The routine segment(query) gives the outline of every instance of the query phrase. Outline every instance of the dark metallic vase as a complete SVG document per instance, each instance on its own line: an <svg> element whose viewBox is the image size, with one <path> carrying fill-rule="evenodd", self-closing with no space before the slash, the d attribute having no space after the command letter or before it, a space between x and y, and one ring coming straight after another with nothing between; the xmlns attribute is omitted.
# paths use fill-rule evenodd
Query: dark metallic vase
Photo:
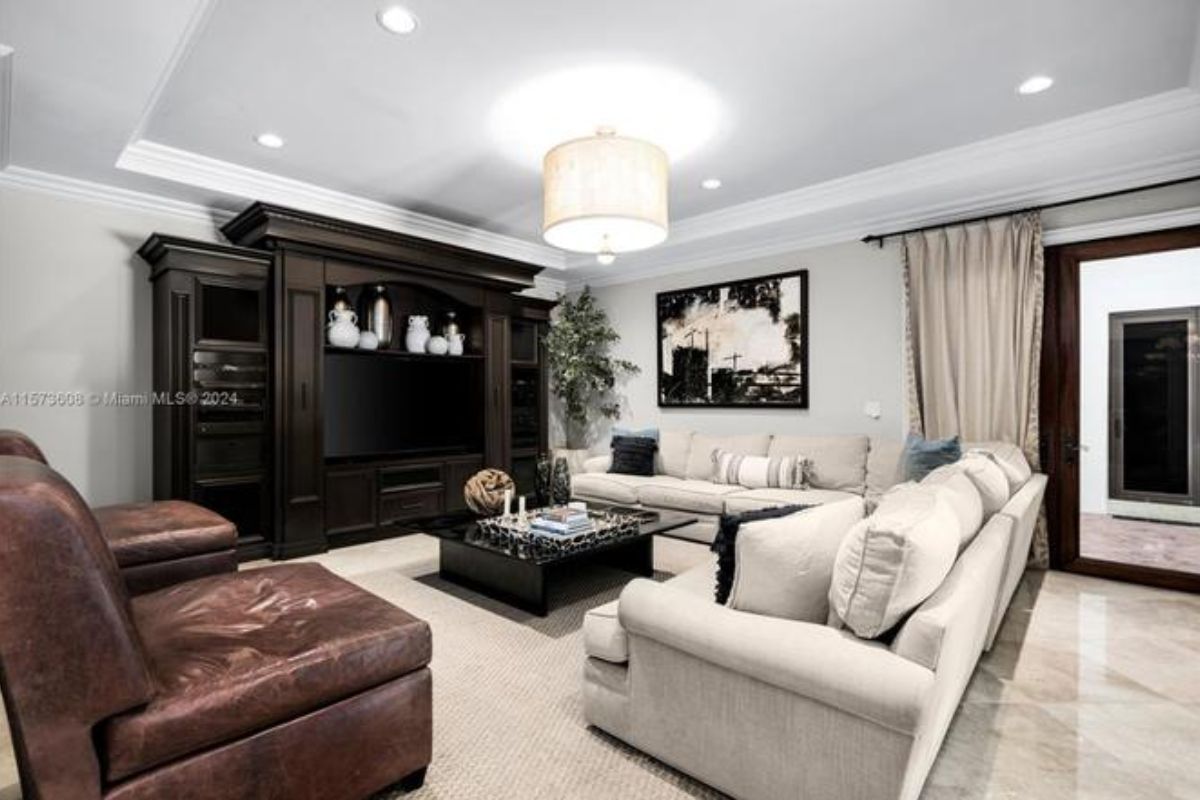
<svg viewBox="0 0 1200 800"><path fill-rule="evenodd" d="M565 458L559 457L554 460L551 481L551 495L554 505L566 505L571 499L571 477L568 463Z"/></svg>
<svg viewBox="0 0 1200 800"><path fill-rule="evenodd" d="M536 494L535 501L538 507L547 507L553 503L552 484L553 462L548 456L543 455L539 458L536 468Z"/></svg>
<svg viewBox="0 0 1200 800"><path fill-rule="evenodd" d="M367 300L366 317L366 329L374 333L378 338L378 347L383 350L391 346L394 330L392 309L386 287L380 283L373 287Z"/></svg>

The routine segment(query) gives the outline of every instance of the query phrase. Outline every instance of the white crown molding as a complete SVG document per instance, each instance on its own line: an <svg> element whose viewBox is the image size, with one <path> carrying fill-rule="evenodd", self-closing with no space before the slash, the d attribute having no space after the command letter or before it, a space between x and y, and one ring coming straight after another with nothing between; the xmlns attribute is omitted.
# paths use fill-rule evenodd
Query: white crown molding
<svg viewBox="0 0 1200 800"><path fill-rule="evenodd" d="M216 227L233 218L233 213L223 210L160 196L16 166L10 166L0 172L0 186L30 190L72 199L104 204L124 209L170 216L209 223Z"/></svg>
<svg viewBox="0 0 1200 800"><path fill-rule="evenodd" d="M140 140L126 146L115 164L118 168L250 200L259 200L468 248L561 270L565 265L565 253L545 245L479 229L297 180L276 175L145 140Z"/></svg>
<svg viewBox="0 0 1200 800"><path fill-rule="evenodd" d="M10 164L11 144L12 92L13 48L0 43L0 170L4 170Z"/></svg>
<svg viewBox="0 0 1200 800"><path fill-rule="evenodd" d="M1123 218L1048 229L1043 232L1043 244L1049 246L1135 234L1200 224L1200 206L1185 208Z"/></svg>
<svg viewBox="0 0 1200 800"><path fill-rule="evenodd" d="M1180 116L1200 116L1200 92L1183 88L930 154L681 220L673 226L670 244L681 244L849 206L905 195L922 188L952 185L990 173L1000 173L1028 162L1034 154L1052 159L1054 153L1079 147L1084 140L1110 138L1129 129L1147 129L1175 122ZM1095 181L1087 179L1060 182L1059 190L1069 197L1094 190ZM993 202L1012 202L1023 193L1015 190L1004 197L994 198ZM1040 203L1049 201L1038 193L1025 192Z"/></svg>

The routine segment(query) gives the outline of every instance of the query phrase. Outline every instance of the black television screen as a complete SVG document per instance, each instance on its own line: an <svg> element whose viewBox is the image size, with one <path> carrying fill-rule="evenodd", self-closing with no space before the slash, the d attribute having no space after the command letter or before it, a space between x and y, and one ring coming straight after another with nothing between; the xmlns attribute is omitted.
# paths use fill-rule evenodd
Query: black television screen
<svg viewBox="0 0 1200 800"><path fill-rule="evenodd" d="M407 358L379 353L348 353L326 353L323 380L324 449L326 457L339 458L417 454L483 452L483 361L452 356Z"/></svg>

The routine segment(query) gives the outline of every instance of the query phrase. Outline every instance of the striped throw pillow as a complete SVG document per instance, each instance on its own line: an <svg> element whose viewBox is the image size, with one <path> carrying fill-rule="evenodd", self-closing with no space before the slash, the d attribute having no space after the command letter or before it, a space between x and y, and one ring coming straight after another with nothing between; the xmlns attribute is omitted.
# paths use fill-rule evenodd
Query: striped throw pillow
<svg viewBox="0 0 1200 800"><path fill-rule="evenodd" d="M802 456L769 457L765 456L752 456L716 449L713 453L713 481L718 484L739 485L748 488L773 488L798 489L807 487L810 461Z"/></svg>

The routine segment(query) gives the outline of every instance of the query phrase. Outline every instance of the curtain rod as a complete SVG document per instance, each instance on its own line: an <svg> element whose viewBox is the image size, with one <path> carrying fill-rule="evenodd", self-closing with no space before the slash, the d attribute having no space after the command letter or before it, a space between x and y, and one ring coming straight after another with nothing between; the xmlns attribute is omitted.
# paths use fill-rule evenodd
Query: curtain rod
<svg viewBox="0 0 1200 800"><path fill-rule="evenodd" d="M864 243L874 243L881 247L888 238L922 232L944 227L974 223L1025 212L1038 211L1156 189L1200 180L1200 175L1164 181L1152 184L1127 188L1035 206L1031 206L983 215L959 219L881 234L869 235L860 240Z"/></svg>

